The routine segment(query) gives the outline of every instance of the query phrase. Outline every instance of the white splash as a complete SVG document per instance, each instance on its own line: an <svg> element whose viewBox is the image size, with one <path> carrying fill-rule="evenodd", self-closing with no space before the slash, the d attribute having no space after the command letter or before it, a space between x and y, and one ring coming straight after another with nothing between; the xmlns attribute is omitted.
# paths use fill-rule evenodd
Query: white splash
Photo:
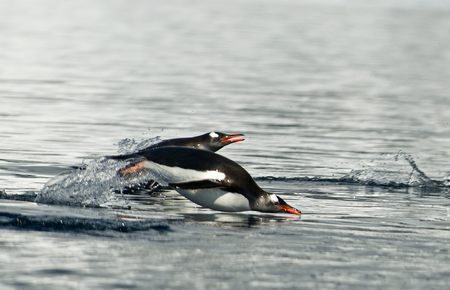
<svg viewBox="0 0 450 290"><path fill-rule="evenodd" d="M368 163L364 164L362 169L354 169L345 177L363 184L371 184L393 186L430 187L440 186L444 182L437 181L430 178L420 169L411 155L399 150L399 152L393 155L387 154L383 156L384 158L377 160L373 160Z"/></svg>
<svg viewBox="0 0 450 290"><path fill-rule="evenodd" d="M124 167L127 163L102 158L95 159L77 169L64 171L48 181L37 195L36 202L43 203L93 207L114 206L121 206L126 202L120 195L115 193L121 191L127 186L131 186L146 182L151 179L150 175L145 171L126 179L122 178L117 174L118 170ZM119 142L119 153L128 153L143 149L153 144L159 140L159 136L155 138L145 139L136 141L135 139L124 139Z"/></svg>
<svg viewBox="0 0 450 290"><path fill-rule="evenodd" d="M158 135L157 137L144 138L140 139L129 138L125 138L121 140L117 143L118 147L118 153L121 154L127 154L135 152L146 148L161 141L161 139Z"/></svg>

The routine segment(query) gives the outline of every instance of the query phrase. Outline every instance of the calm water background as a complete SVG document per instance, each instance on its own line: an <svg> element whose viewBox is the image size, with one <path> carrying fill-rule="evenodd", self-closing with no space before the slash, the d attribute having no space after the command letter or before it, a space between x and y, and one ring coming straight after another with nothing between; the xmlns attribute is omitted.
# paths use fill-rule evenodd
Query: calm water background
<svg viewBox="0 0 450 290"><path fill-rule="evenodd" d="M448 289L450 285L450 95L450 4L445 1L238 1L62 1L0 1L0 190L4 190L0 204L0 289L356 289ZM104 170L100 156L135 147L157 136L164 138L200 134L211 130L245 133L249 140L225 148L221 153L239 162L256 178L263 188L278 193L304 213L300 219L288 216L251 213L226 214L200 208L171 191L156 195L123 196L99 191L115 177ZM93 169L90 185L80 185L76 189L97 195L97 208L80 207L86 196L74 196L70 188L61 187L43 202L35 203L33 198L50 178L73 165L84 163ZM68 176L74 181L87 176L73 170ZM77 201L69 207L68 198Z"/></svg>

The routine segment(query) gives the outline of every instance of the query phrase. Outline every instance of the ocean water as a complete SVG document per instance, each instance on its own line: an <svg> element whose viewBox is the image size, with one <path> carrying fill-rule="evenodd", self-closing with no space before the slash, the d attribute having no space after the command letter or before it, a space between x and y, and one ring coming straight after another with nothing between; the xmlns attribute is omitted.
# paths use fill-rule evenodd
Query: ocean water
<svg viewBox="0 0 450 290"><path fill-rule="evenodd" d="M450 289L450 82L450 5L447 1L265 0L199 1L124 1L0 0L0 289ZM275 193L303 212L301 217L253 212L225 213L201 208L171 190L120 192L148 178L144 175L125 182L114 173L123 164L105 160L102 156L138 150L161 139L198 135L212 130L246 134L246 141L226 147L219 152L243 165L264 189ZM82 164L87 170L73 168Z"/></svg>

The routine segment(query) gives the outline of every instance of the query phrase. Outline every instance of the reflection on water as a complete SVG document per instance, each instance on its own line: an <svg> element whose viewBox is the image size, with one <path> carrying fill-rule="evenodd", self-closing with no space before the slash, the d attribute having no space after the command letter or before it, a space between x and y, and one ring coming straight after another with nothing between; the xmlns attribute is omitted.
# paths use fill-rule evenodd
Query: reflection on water
<svg viewBox="0 0 450 290"><path fill-rule="evenodd" d="M294 221L300 220L300 217L282 216L269 215L267 214L262 215L258 215L243 213L216 213L212 214L196 213L184 213L182 215L186 221L191 222L202 223L216 225L223 227L237 227L250 228L262 225L273 224L285 224Z"/></svg>

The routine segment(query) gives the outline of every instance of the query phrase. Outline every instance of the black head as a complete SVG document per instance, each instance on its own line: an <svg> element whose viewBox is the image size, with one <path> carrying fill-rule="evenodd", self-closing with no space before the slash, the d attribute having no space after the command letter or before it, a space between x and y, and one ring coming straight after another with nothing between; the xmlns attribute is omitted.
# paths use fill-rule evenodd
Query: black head
<svg viewBox="0 0 450 290"><path fill-rule="evenodd" d="M213 152L217 151L223 147L232 143L240 142L245 140L243 136L245 135L241 134L229 134L218 132L213 131L200 136L198 137L201 139L201 143L200 143L198 148L208 150Z"/></svg>
<svg viewBox="0 0 450 290"><path fill-rule="evenodd" d="M301 215L301 211L289 205L280 197L274 194L269 193L265 193L257 199L252 209L263 212L278 213L288 213L296 215Z"/></svg>

